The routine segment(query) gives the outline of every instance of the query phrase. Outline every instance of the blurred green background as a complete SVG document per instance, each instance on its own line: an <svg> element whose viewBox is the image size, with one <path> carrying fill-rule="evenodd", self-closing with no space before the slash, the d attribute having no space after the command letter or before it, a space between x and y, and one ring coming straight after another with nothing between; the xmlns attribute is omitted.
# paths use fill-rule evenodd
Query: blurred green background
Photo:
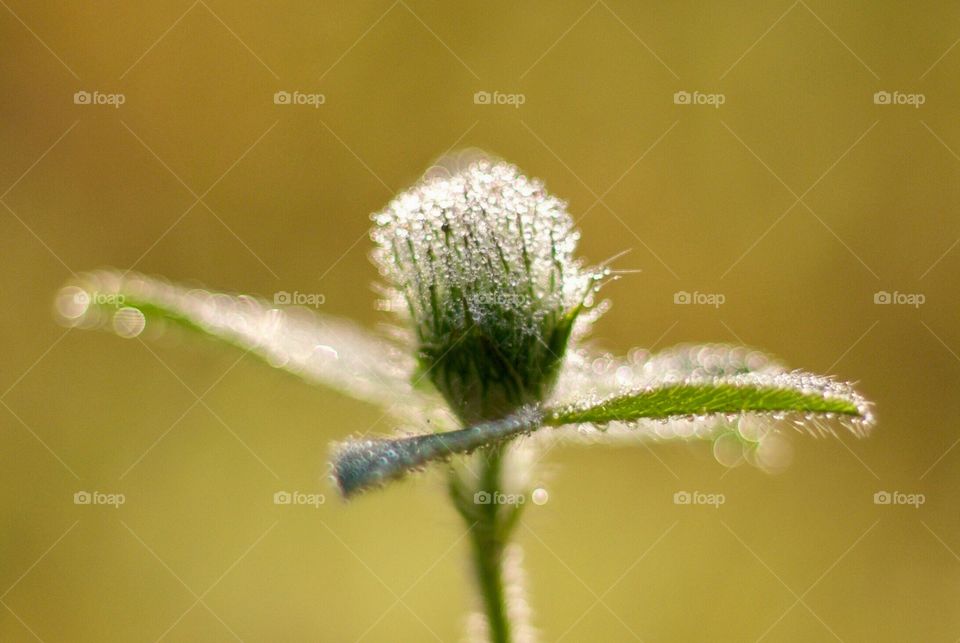
<svg viewBox="0 0 960 643"><path fill-rule="evenodd" d="M535 478L550 500L529 510L521 534L535 620L545 640L953 641L960 637L960 514L958 507L960 336L957 289L960 272L960 5L808 1L768 3L496 2L253 3L212 0L143 3L3 1L1 10L0 233L3 368L0 372L0 553L0 639L7 641L353 641L457 640L471 601L463 529L434 473L344 505L325 482L327 444L352 432L391 430L378 410L308 385L208 341L188 337L149 344L60 328L51 315L52 296L73 272L109 265L266 297L279 290L324 294L323 311L377 324L366 234L370 215L447 150L476 145L516 163L566 200L583 229L582 254L594 263L630 248L620 267L640 270L604 290L615 305L595 329L599 344L616 352L688 341L742 342L769 350L791 366L851 379L877 404L878 427L869 440L792 438L795 462L780 476L718 465L706 444L554 449ZM273 505L277 489L328 494L318 509ZM725 494L722 508L676 506L671 499L680 489ZM73 494L81 490L125 494L123 507L74 505ZM722 307L674 305L677 291L724 294ZM875 505L877 491L925 494L922 507ZM321 106L274 103L277 91L324 94ZM924 295L921 306L874 304L880 291ZM123 105L74 103L77 91L124 95ZM677 91L724 96L722 106L675 103ZM476 91L522 96L523 105L493 104L474 103Z"/></svg>

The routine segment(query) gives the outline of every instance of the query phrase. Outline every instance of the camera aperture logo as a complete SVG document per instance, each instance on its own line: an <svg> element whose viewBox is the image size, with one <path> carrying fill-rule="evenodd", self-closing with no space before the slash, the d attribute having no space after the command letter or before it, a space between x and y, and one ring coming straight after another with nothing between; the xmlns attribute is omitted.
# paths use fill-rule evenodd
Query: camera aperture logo
<svg viewBox="0 0 960 643"><path fill-rule="evenodd" d="M698 91L688 92L690 91L678 90L673 95L673 104L678 105L711 106L717 109L727 101L724 93L706 93Z"/></svg>
<svg viewBox="0 0 960 643"><path fill-rule="evenodd" d="M926 502L926 498L925 494L919 493L908 493L897 491L890 492L886 491L877 491L873 496L873 501L875 505L893 505L902 506L900 505L911 506L917 509Z"/></svg>
<svg viewBox="0 0 960 643"><path fill-rule="evenodd" d="M674 292L673 299L675 305L708 305L718 308L725 303L725 295L721 293L703 293L696 291L692 293L685 291Z"/></svg>
<svg viewBox="0 0 960 643"><path fill-rule="evenodd" d="M114 508L118 508L126 502L125 494L119 493L105 493L97 491L90 492L86 491L78 491L73 494L73 503L76 505L102 505L111 506Z"/></svg>
<svg viewBox="0 0 960 643"><path fill-rule="evenodd" d="M678 491L673 494L673 504L678 505L705 506L710 506L717 509L726 503L726 498L724 494L720 493L710 493L698 491Z"/></svg>
<svg viewBox="0 0 960 643"><path fill-rule="evenodd" d="M73 103L77 105L86 105L111 106L117 109L126 102L125 94L119 93L104 93L96 90L92 92L84 90L79 90L73 94Z"/></svg>
<svg viewBox="0 0 960 643"><path fill-rule="evenodd" d="M309 106L317 109L326 102L325 94L319 93L309 93L296 90L292 92L281 90L274 93L272 102L276 105L296 105Z"/></svg>
<svg viewBox="0 0 960 643"><path fill-rule="evenodd" d="M311 506L317 509L325 503L325 495L317 493L306 493L298 491L278 491L273 494L273 504L277 505L306 506Z"/></svg>
<svg viewBox="0 0 960 643"><path fill-rule="evenodd" d="M519 93L505 93L497 91L491 92L481 90L474 93L473 98L474 105L508 105L517 108L526 103L526 98L525 94Z"/></svg>
<svg viewBox="0 0 960 643"><path fill-rule="evenodd" d="M317 309L325 303L325 295L321 293L302 293L298 291L289 292L285 291L278 291L274 293L273 299L274 305L288 305L311 306Z"/></svg>
<svg viewBox="0 0 960 643"><path fill-rule="evenodd" d="M874 295L874 304L879 305L906 305L918 308L925 303L925 295L921 293L903 293L896 291L892 292L884 291L877 291Z"/></svg>
<svg viewBox="0 0 960 643"><path fill-rule="evenodd" d="M924 94L920 93L906 93L898 91L893 92L881 90L874 93L873 98L874 105L892 105L911 106L917 109L926 102L926 98Z"/></svg>

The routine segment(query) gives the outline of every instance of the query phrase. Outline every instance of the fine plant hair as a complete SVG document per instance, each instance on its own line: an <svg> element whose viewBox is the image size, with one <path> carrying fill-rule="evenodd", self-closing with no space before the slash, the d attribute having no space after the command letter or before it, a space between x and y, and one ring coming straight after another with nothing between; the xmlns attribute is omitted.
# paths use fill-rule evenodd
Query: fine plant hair
<svg viewBox="0 0 960 643"><path fill-rule="evenodd" d="M359 435L332 446L331 475L341 495L347 499L440 463L445 471L448 498L469 529L472 566L480 608L468 621L472 637L504 642L534 638L518 545L511 540L525 503L499 503L497 498L528 494L534 452L549 441L614 442L701 440L735 445L742 459L768 471L783 466L763 446L790 428L817 436L846 430L863 437L875 423L870 404L849 384L797 370L789 370L760 351L723 344L683 345L657 353L634 349L622 358L598 351L587 342L591 325L609 306L596 297L604 282L617 276L607 263L589 268L575 255L579 236L565 203L509 163L473 151L441 159L421 180L372 216L373 261L381 276L379 307L395 315L390 332L375 335L346 320L295 306L280 306L264 299L191 288L136 273L106 269L83 274L60 290L54 304L61 323L82 328L106 328L125 338L184 329L224 341L274 366L381 407L404 429L391 436Z"/></svg>

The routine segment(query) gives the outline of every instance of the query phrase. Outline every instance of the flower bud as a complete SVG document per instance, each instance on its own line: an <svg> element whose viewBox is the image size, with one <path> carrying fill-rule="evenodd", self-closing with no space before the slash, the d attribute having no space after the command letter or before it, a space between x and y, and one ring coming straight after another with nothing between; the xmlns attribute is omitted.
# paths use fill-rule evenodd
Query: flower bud
<svg viewBox="0 0 960 643"><path fill-rule="evenodd" d="M521 406L542 401L553 386L577 316L586 305L601 273L584 269L573 256L579 236L563 202L548 194L540 182L526 178L511 164L481 159L449 176L427 179L395 198L383 212L373 215L374 260L387 284L388 309L402 311L412 324L421 374L426 374L464 424L503 417Z"/></svg>

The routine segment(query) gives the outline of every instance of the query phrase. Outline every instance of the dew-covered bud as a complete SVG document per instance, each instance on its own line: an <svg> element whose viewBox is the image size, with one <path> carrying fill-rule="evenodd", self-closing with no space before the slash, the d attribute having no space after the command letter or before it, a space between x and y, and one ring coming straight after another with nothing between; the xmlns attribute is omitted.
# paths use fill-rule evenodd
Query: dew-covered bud
<svg viewBox="0 0 960 643"><path fill-rule="evenodd" d="M374 259L388 287L389 309L402 311L412 322L421 374L426 374L465 424L499 418L526 404L541 402L554 384L575 321L597 283L600 272L585 270L574 256L578 235L564 203L547 193L540 182L523 176L514 165L481 159L447 176L427 179L395 198L384 211L373 216Z"/></svg>

